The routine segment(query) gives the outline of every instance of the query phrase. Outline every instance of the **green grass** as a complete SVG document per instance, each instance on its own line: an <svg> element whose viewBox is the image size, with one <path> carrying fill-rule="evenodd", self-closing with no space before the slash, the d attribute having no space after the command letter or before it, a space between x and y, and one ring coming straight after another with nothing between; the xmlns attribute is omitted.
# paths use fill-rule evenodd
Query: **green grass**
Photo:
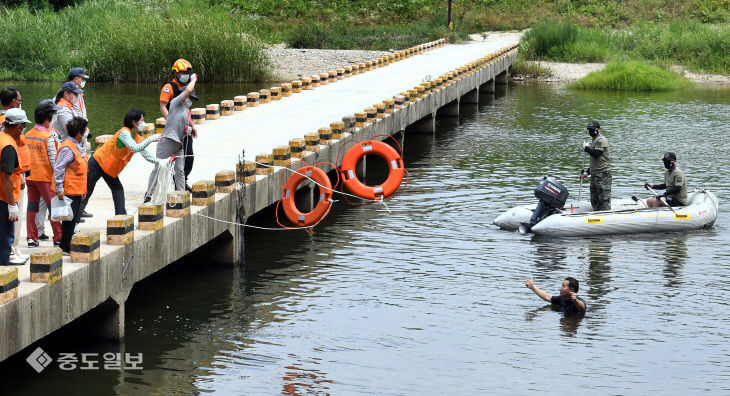
<svg viewBox="0 0 730 396"><path fill-rule="evenodd" d="M649 91L666 91L690 87L694 84L681 76L644 62L632 61L619 61L610 63L601 71L593 72L582 79L574 82L568 86L572 89L595 90Z"/></svg>
<svg viewBox="0 0 730 396"><path fill-rule="evenodd" d="M529 78L546 77L550 77L553 75L550 69L542 66L536 63L528 62L523 59L518 57L518 59L511 65L510 70L510 75L520 76Z"/></svg>
<svg viewBox="0 0 730 396"><path fill-rule="evenodd" d="M58 12L46 11L32 12L24 7L10 9L0 8L4 29L0 42L0 78L22 80L63 81L71 67L84 66L95 81L109 81L158 82L169 78L171 64L180 57L188 59L206 81L254 81L268 78L269 62L258 41L249 37L237 19L221 8L209 8L199 1L136 1L90 0L76 7L68 7Z"/></svg>

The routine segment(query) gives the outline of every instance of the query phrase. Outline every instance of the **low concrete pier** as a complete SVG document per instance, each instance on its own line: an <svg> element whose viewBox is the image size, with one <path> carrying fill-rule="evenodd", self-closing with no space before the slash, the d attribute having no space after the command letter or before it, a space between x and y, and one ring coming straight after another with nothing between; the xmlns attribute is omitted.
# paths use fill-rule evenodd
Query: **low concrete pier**
<svg viewBox="0 0 730 396"><path fill-rule="evenodd" d="M494 93L495 84L505 83L517 54L517 38L496 38L481 42L446 46L442 41L399 52L392 58L385 57L360 66L358 73L337 72L327 74L327 84L303 89L301 80L279 85L262 94L276 96L261 103L262 91L247 96L246 92L221 105L194 104L207 115L197 120L199 135L194 144L195 163L190 179L194 191L171 194L166 206L141 205L152 166L137 154L120 176L125 189L128 216L115 216L110 191L100 180L87 208L94 216L81 225L81 232L75 240L75 256L61 258L62 277L51 277L58 252L46 241L37 249L22 249L26 254L34 253L31 263L0 273L0 362L96 307L102 307L94 334L107 339L123 339L125 302L135 283L198 249L211 246L211 261L229 266L240 262L242 239L241 227L235 223L276 203L282 196L280 181L285 167L262 168L254 175L255 164L247 164L237 175L247 183L235 183L238 158L244 149L246 162L261 158L280 166L305 147L302 159L310 164L336 161L337 153L350 147L352 140L368 140L377 135L393 135L411 132L434 133L436 117L458 117L460 105L479 104L480 93ZM374 120L363 127L355 127L356 112L367 113L366 108L375 109ZM42 281L31 281L33 269L48 272ZM399 98L400 93L409 93L409 98ZM148 115L147 123L151 123L155 117ZM154 154L154 144L147 149ZM303 166L294 162L291 168Z"/></svg>

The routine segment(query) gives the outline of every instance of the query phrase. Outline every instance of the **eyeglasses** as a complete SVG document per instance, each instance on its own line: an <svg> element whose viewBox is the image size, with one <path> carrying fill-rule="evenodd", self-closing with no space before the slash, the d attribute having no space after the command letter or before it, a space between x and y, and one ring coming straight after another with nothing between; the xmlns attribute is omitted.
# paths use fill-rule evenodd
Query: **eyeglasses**
<svg viewBox="0 0 730 396"><path fill-rule="evenodd" d="M23 103L23 99L19 99L15 98L17 99L12 99L22 104Z"/></svg>

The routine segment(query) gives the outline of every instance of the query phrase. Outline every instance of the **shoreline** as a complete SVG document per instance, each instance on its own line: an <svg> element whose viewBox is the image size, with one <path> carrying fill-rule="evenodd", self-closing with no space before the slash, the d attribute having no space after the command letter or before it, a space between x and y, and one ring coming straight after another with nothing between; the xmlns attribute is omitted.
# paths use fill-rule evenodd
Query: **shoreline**
<svg viewBox="0 0 730 396"><path fill-rule="evenodd" d="M586 76L591 72L603 70L607 63L583 63L585 64L545 61L527 61L527 65L533 65L542 67L550 71L551 75L535 77L517 74L512 77L513 81L527 82L531 81L545 83L566 83L578 80ZM679 65L671 66L671 71L679 74L691 81L698 84L709 86L730 86L730 76L725 75L694 73Z"/></svg>

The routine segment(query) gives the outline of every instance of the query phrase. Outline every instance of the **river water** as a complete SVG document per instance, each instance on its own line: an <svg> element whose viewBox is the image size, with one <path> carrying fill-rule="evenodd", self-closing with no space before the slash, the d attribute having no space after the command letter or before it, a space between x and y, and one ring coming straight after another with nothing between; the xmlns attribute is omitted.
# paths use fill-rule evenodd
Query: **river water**
<svg viewBox="0 0 730 396"><path fill-rule="evenodd" d="M440 119L436 135L406 135L404 158L411 175L406 191L387 205L350 207L341 199L314 234L249 230L245 234L245 270L210 265L203 253L168 268L134 287L126 306L126 341L122 344L100 344L74 337L73 326L36 344L51 352L99 353L144 353L144 371L61 371L55 363L38 375L22 361L35 346L0 366L12 374L2 387L26 393L59 388L70 394L340 394L565 394L728 394L730 390L730 310L727 281L730 276L728 183L729 147L722 131L730 113L730 89L701 89L669 93L576 92L553 86L516 85L481 98L481 105L463 108L459 119ZM674 150L692 188L706 185L720 197L720 213L714 228L685 233L557 239L539 238L498 230L490 221L511 206L533 202L532 189L546 173L564 182L576 197L586 123L600 120L612 149L613 197L643 194L642 183L663 181L662 154ZM538 286L555 295L564 277L576 277L589 311L581 320L551 310L522 283L532 276ZM273 213L265 211L250 222L271 227ZM368 166L369 177L378 177L376 166Z"/></svg>

